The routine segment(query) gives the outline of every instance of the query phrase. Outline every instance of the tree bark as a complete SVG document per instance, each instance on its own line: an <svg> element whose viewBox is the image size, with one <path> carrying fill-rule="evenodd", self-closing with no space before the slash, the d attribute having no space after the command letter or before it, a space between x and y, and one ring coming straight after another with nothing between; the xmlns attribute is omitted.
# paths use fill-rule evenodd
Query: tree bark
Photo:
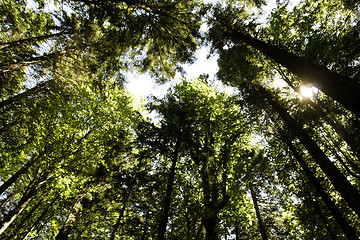
<svg viewBox="0 0 360 240"><path fill-rule="evenodd" d="M114 226L110 237L109 240L114 240L115 238L115 236L121 223L121 221L123 217L126 207L126 202L128 201L125 201L124 205L123 205L119 214L119 218L118 216L117 221Z"/></svg>
<svg viewBox="0 0 360 240"><path fill-rule="evenodd" d="M0 186L0 195L4 193L7 189L9 187L23 174L27 172L30 167L36 162L40 155L39 153L39 155L33 158L29 161L19 170L14 174L5 182Z"/></svg>
<svg viewBox="0 0 360 240"><path fill-rule="evenodd" d="M235 240L240 240L240 236L239 225L238 220L235 220L234 225L235 223L235 230L234 228L235 234Z"/></svg>
<svg viewBox="0 0 360 240"><path fill-rule="evenodd" d="M48 215L48 210L53 206L56 201L60 196L60 194L58 194L46 208L42 213L36 220L31 227L27 232L23 238L21 239L27 239L28 236L42 220L45 216L47 213Z"/></svg>
<svg viewBox="0 0 360 240"><path fill-rule="evenodd" d="M335 119L329 116L325 109L322 109L320 105L310 99L306 99L306 103L310 105L325 122L329 124L342 139L347 143L357 156L360 156L360 143L357 141L352 137L350 135L344 126L343 126ZM294 86L290 80L280 68L279 67L278 71L282 77L285 82L295 91L299 94L301 95L300 90L299 88Z"/></svg>
<svg viewBox="0 0 360 240"><path fill-rule="evenodd" d="M58 52L45 55L37 57L35 57L25 60L23 60L17 63L14 63L6 65L0 65L0 73L17 70L24 67L35 64L41 62L56 58L62 56L68 52L67 50L63 50Z"/></svg>
<svg viewBox="0 0 360 240"><path fill-rule="evenodd" d="M141 239L144 240L148 239L146 238L148 230L149 213L149 211L151 210L147 209L145 217L145 220L143 230L143 234Z"/></svg>
<svg viewBox="0 0 360 240"><path fill-rule="evenodd" d="M168 180L166 192L164 202L163 209L159 223L158 238L158 240L162 240L166 239L166 229L168 221L170 207L171 199L175 176L175 171L179 153L180 144L180 140L178 140L176 144L174 152L172 158L172 163Z"/></svg>
<svg viewBox="0 0 360 240"><path fill-rule="evenodd" d="M39 207L43 201L44 199L45 198L41 198L38 202L27 214L21 221L19 224L17 224L15 228L12 232L7 238L9 240L16 236L18 230L20 230L25 223L31 218L34 213Z"/></svg>
<svg viewBox="0 0 360 240"><path fill-rule="evenodd" d="M250 182L249 187L252 199L254 205L255 211L257 217L259 229L262 239L262 240L266 240L268 239L267 230L266 232L266 227L262 219L257 199L256 194L254 191L252 184Z"/></svg>
<svg viewBox="0 0 360 240"><path fill-rule="evenodd" d="M356 189L330 160L326 155L319 147L316 143L307 133L297 121L293 119L279 103L275 101L270 93L262 87L258 85L258 91L265 97L268 102L273 108L280 116L291 131L298 137L300 141L304 146L331 182L337 191L338 191L348 204L351 209L360 217L360 194Z"/></svg>
<svg viewBox="0 0 360 240"><path fill-rule="evenodd" d="M36 194L38 190L36 187L37 186L33 186L28 193L27 193L21 198L19 202L14 209L11 210L3 219L1 223L0 232L0 236L10 225L20 214L27 206L29 202L33 199Z"/></svg>
<svg viewBox="0 0 360 240"><path fill-rule="evenodd" d="M43 82L42 82L33 87L34 88L27 89L23 92L0 102L0 108L3 108L10 105L14 104L14 103L22 100L30 96L40 92L48 85L49 85L52 80L47 81Z"/></svg>
<svg viewBox="0 0 360 240"><path fill-rule="evenodd" d="M48 34L44 35L35 37L32 37L15 41L8 42L4 42L0 43L0 50L3 49L14 47L23 44L28 44L43 40L51 38L56 36L60 36L66 33L64 32L58 32L60 33Z"/></svg>
<svg viewBox="0 0 360 240"><path fill-rule="evenodd" d="M15 208L14 208L5 216L0 224L1 225L0 230L0 235L5 231L27 206L30 201L34 198L39 191L51 177L51 174L47 173L43 174L38 180L34 181L35 183L31 182L28 186L24 194L18 203Z"/></svg>
<svg viewBox="0 0 360 240"><path fill-rule="evenodd" d="M305 58L297 56L296 55L285 51L275 46L252 37L248 34L242 33L240 30L234 29L230 26L224 26L232 31L233 42L243 42L255 48L286 68L293 73L305 81L310 83L329 96L360 117L360 98L357 97L360 91L360 85L354 80L343 76L322 66L313 63Z"/></svg>
<svg viewBox="0 0 360 240"><path fill-rule="evenodd" d="M219 219L216 211L208 209L205 209L206 212L204 217L203 218L202 223L206 231L206 234L205 239L208 240L219 240L218 233L219 235L217 227L219 224Z"/></svg>
<svg viewBox="0 0 360 240"><path fill-rule="evenodd" d="M337 240L338 238L337 236L332 229L330 225L329 227L329 222L322 210L317 199L316 198L313 200L309 199L311 202L316 213L317 213L325 227L331 239L332 240Z"/></svg>
<svg viewBox="0 0 360 240"><path fill-rule="evenodd" d="M65 240L69 238L69 234L70 234L74 226L74 220L76 217L79 211L79 206L81 203L82 199L86 196L87 192L85 192L78 197L74 203L68 215L59 232L55 238L55 240Z"/></svg>
<svg viewBox="0 0 360 240"><path fill-rule="evenodd" d="M314 188L316 192L321 198L333 216L335 220L349 240L353 240L358 239L355 229L351 226L349 224L338 209L332 200L330 196L326 193L321 184L317 179L309 168L304 160L297 151L291 142L282 134L281 135L283 140L303 170L309 181Z"/></svg>

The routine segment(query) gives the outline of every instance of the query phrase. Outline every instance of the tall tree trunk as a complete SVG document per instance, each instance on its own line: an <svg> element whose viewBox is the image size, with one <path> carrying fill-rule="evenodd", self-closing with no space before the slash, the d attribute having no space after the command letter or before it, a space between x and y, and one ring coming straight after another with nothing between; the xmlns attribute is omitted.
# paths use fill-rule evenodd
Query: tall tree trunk
<svg viewBox="0 0 360 240"><path fill-rule="evenodd" d="M35 157L32 157L30 161L29 161L19 170L14 174L6 181L0 186L0 195L4 193L7 189L9 187L23 174L27 172L30 167L34 164L42 153L39 153L39 155Z"/></svg>
<svg viewBox="0 0 360 240"><path fill-rule="evenodd" d="M11 105L28 97L36 94L42 91L46 86L50 84L53 80L49 80L49 81L42 82L33 87L34 88L27 89L23 92L0 102L0 108L3 108L7 106Z"/></svg>
<svg viewBox="0 0 360 240"><path fill-rule="evenodd" d="M231 145L235 140L239 133L236 131L227 139L222 147L223 153L222 151L221 166L224 171L221 177L221 182L219 183L216 176L216 168L214 165L214 156L209 151L213 146L213 142L214 140L211 133L208 134L210 139L205 145L204 149L207 149L206 158L202 162L204 169L201 170L201 175L204 195L203 197L204 211L202 221L202 223L206 231L205 240L218 240L219 238L218 226L220 221L218 217L218 213L225 207L228 202L230 198L226 191L227 177L227 173L226 166L230 158L230 153L229 149ZM221 193L222 197L219 197Z"/></svg>
<svg viewBox="0 0 360 240"><path fill-rule="evenodd" d="M335 188L341 195L345 200L353 211L360 217L360 194L356 189L330 160L326 155L319 147L316 143L307 133L300 124L289 115L286 111L278 102L274 100L272 95L266 90L263 87L259 86L258 87L259 92L266 98L268 102L273 108L280 116L291 131L296 135L319 166L331 182Z"/></svg>
<svg viewBox="0 0 360 240"><path fill-rule="evenodd" d="M42 213L36 220L29 229L25 235L22 239L27 239L28 235L33 231L38 224L42 221L46 214L48 214L49 209L51 208L60 196L60 194L58 194L46 208ZM10 240L10 239L11 238L7 239Z"/></svg>
<svg viewBox="0 0 360 240"><path fill-rule="evenodd" d="M3 49L14 47L23 44L29 44L34 43L39 41L48 39L56 36L60 36L66 33L67 32L58 32L60 33L48 34L44 35L35 37L32 37L15 41L7 42L0 42L0 50Z"/></svg>
<svg viewBox="0 0 360 240"><path fill-rule="evenodd" d="M305 81L310 83L354 113L360 118L360 98L357 97L360 91L360 85L354 80L343 76L322 66L313 63L305 58L297 56L296 55L285 51L275 46L252 37L248 34L241 32L241 30L234 29L230 26L224 26L232 31L233 42L243 42L253 47L274 60Z"/></svg>
<svg viewBox="0 0 360 240"><path fill-rule="evenodd" d="M320 218L322 223L323 223L331 239L332 240L337 240L338 238L332 229L330 225L329 227L329 222L322 210L317 199L316 198L314 200L308 199L310 200L316 213Z"/></svg>
<svg viewBox="0 0 360 240"><path fill-rule="evenodd" d="M38 202L27 214L21 221L19 224L17 224L15 228L12 232L7 238L7 239L11 239L16 235L17 231L21 229L24 224L32 217L34 213L39 207L43 201L44 199L42 196L41 198Z"/></svg>
<svg viewBox="0 0 360 240"><path fill-rule="evenodd" d="M219 239L218 235L219 235L218 231L219 219L216 211L208 209L205 209L206 212L202 220L202 223L206 231L206 234L205 239L208 240L217 240Z"/></svg>
<svg viewBox="0 0 360 240"><path fill-rule="evenodd" d="M117 219L117 221L114 226L110 237L109 240L114 240L119 227L121 223L121 221L123 217L126 207L127 200L126 200L123 205L120 211L119 215Z"/></svg>
<svg viewBox="0 0 360 240"><path fill-rule="evenodd" d="M235 240L240 240L240 237L239 224L238 220L235 220L234 225L235 223L235 230L234 228L235 232Z"/></svg>
<svg viewBox="0 0 360 240"><path fill-rule="evenodd" d="M174 152L172 158L172 163L168 180L166 192L164 201L163 208L159 223L158 238L160 240L164 240L166 237L166 229L168 221L169 212L170 208L171 198L174 182L175 176L175 171L179 153L180 144L180 140L178 140L176 144Z"/></svg>
<svg viewBox="0 0 360 240"><path fill-rule="evenodd" d="M268 239L267 230L266 232L266 227L261 216L260 210L258 205L257 196L256 198L256 194L254 191L253 186L250 182L249 187L251 195L255 210L256 215L258 222L259 229L262 239L262 240L266 240Z"/></svg>
<svg viewBox="0 0 360 240"><path fill-rule="evenodd" d="M143 230L142 240L146 240L148 238L146 238L148 230L149 213L149 211L151 210L147 209L145 217L145 220Z"/></svg>
<svg viewBox="0 0 360 240"><path fill-rule="evenodd" d="M0 65L0 73L17 70L24 67L35 64L41 62L56 58L62 56L68 52L67 50L63 50L58 52L45 55L37 57L35 57L25 60L23 60L19 62L6 65Z"/></svg>
<svg viewBox="0 0 360 240"><path fill-rule="evenodd" d="M186 224L187 228L186 226L186 238L187 240L191 240L193 236L193 234L191 233L194 228L191 224L190 218L188 198L185 195L184 197L184 201L186 204L185 214ZM191 215L193 215L192 213Z"/></svg>
<svg viewBox="0 0 360 240"><path fill-rule="evenodd" d="M51 177L51 174L45 173L44 175L40 177L41 178L34 183L35 184L31 183L29 187L26 191L23 196L18 203L15 208L10 211L3 219L0 225L1 225L0 230L0 236L10 225L20 214L27 206L30 201L34 198L39 191Z"/></svg>
<svg viewBox="0 0 360 240"><path fill-rule="evenodd" d="M322 108L319 104L315 102L310 99L306 99L306 103L310 105L325 122L329 124L342 139L347 143L357 156L360 156L360 143L357 141L352 137L350 135L343 125L340 124L337 119L335 119L329 116L329 115L326 111L326 109L322 109ZM278 71L282 77L285 82L295 91L299 94L301 95L301 93L299 87L295 87L293 84L283 71L279 68Z"/></svg>
<svg viewBox="0 0 360 240"><path fill-rule="evenodd" d="M291 142L286 138L284 134L280 134L283 140L303 170L309 181L314 188L316 192L321 198L333 216L335 220L343 231L347 238L351 240L359 239L356 234L355 229L349 225L349 224L338 209L334 203L331 199L331 197L327 194L323 188L320 183L309 168L304 160L297 151ZM355 191L354 193L356 193L356 189Z"/></svg>
<svg viewBox="0 0 360 240"><path fill-rule="evenodd" d="M20 214L27 206L29 202L33 199L36 194L38 190L36 187L37 186L33 186L28 193L27 193L21 198L19 202L14 209L11 210L3 219L0 225L0 236L10 225Z"/></svg>
<svg viewBox="0 0 360 240"><path fill-rule="evenodd" d="M87 192L86 190L86 192L81 194L76 200L73 205L67 217L67 218L63 224L56 237L55 236L55 240L65 240L69 238L69 235L74 227L74 222L79 211L79 206L81 203L82 199L86 196Z"/></svg>

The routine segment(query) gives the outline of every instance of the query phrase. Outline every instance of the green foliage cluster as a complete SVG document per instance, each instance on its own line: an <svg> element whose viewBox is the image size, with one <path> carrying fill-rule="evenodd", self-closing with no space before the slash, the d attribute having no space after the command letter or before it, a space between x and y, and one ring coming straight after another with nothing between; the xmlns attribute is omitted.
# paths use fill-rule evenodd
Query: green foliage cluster
<svg viewBox="0 0 360 240"><path fill-rule="evenodd" d="M233 0L207 4L198 0L80 0L44 1L2 0L0 7L0 239L238 239L358 239L360 235L360 134L359 67L360 42L358 1L302 1L291 7L291 1L278 1L264 23L260 10L267 1ZM130 71L148 72L158 81L169 81L182 71L182 64L194 62L196 49L210 44L210 54L217 54L219 69L214 80L205 74L191 80L184 79L171 87L163 97L149 97L147 102L140 103L125 89L126 73ZM316 94L310 97L301 96L301 88L308 85L317 87ZM237 90L229 93L216 87L216 80L231 86Z"/></svg>

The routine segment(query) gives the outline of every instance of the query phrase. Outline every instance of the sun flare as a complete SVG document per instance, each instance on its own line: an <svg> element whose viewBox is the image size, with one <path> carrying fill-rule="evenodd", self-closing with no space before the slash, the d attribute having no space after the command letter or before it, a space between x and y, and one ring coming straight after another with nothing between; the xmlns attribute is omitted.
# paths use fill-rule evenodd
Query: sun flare
<svg viewBox="0 0 360 240"><path fill-rule="evenodd" d="M300 89L300 93L303 98L307 98L310 99L312 98L317 94L318 90L318 89L312 86L301 86Z"/></svg>

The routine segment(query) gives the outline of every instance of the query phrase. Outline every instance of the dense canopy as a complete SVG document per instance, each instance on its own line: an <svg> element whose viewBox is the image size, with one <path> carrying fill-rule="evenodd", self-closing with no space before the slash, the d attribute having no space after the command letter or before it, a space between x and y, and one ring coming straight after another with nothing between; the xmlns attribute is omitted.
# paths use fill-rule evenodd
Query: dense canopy
<svg viewBox="0 0 360 240"><path fill-rule="evenodd" d="M179 0L1 0L0 8L0 239L215 239L360 239L360 0L293 1L235 0L219 1ZM161 96L136 99L127 88L128 75L133 72L150 75L156 83L173 82L172 86ZM208 66L204 66L202 75L191 79L185 77L184 66L194 64L199 48L209 49L208 56L217 56L218 70L215 76L210 76Z"/></svg>

